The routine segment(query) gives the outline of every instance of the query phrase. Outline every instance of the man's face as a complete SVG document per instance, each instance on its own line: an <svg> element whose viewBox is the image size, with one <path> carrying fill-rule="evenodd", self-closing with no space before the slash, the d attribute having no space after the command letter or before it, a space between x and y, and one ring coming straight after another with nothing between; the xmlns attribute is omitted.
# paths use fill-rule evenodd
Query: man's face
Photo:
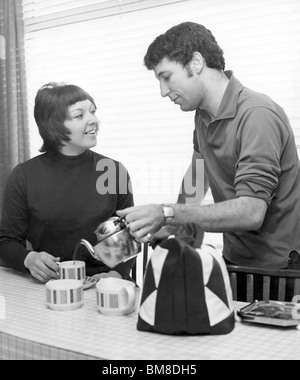
<svg viewBox="0 0 300 380"><path fill-rule="evenodd" d="M162 97L169 97L171 101L180 106L181 110L187 112L196 110L199 106L201 101L199 87L199 77L191 70L174 61L165 58L154 68L155 75L160 83L161 93Z"/></svg>

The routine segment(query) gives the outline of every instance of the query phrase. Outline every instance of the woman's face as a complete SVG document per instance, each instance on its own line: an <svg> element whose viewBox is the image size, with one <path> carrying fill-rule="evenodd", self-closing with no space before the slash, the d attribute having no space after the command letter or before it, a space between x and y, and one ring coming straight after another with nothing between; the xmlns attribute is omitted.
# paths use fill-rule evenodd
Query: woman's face
<svg viewBox="0 0 300 380"><path fill-rule="evenodd" d="M97 143L97 136L99 129L99 121L95 114L96 112L96 108L93 103L89 100L85 100L76 103L68 108L69 117L67 119L64 123L64 126L69 129L70 133L68 136L70 139L70 141L64 143L65 146L61 148L61 153L65 155L79 155L88 149L94 147Z"/></svg>

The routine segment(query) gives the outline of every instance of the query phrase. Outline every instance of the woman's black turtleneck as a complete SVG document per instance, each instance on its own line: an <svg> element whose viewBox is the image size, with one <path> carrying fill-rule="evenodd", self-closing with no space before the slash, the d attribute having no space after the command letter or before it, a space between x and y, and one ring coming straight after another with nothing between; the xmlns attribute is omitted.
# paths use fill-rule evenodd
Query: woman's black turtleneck
<svg viewBox="0 0 300 380"><path fill-rule="evenodd" d="M114 216L116 211L133 206L133 198L129 185L129 176L124 166L120 163L89 150L80 155L72 157L56 153L48 152L19 165L12 171L5 190L0 228L0 257L5 263L19 271L25 272L24 261L29 251L26 247L26 241L30 243L34 251L40 252L44 251L64 261L72 259L76 243L80 239L86 239L94 246L97 240L94 232L99 224ZM83 247L78 257L85 260L87 264L87 275L103 272L111 270L92 258ZM118 265L115 269L126 279L133 264L132 261Z"/></svg>

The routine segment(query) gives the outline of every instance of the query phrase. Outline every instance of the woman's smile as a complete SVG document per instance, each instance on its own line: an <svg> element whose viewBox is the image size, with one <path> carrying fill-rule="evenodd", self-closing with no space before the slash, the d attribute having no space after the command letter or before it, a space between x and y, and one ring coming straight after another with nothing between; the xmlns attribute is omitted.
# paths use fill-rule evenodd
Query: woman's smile
<svg viewBox="0 0 300 380"><path fill-rule="evenodd" d="M68 136L70 140L66 142L64 147L62 149L62 153L68 155L81 154L83 150L89 149L93 147L97 144L97 137L99 129L99 121L96 115L96 107L89 99L84 101L80 101L69 107L69 113L70 117L66 120L64 124L70 132Z"/></svg>

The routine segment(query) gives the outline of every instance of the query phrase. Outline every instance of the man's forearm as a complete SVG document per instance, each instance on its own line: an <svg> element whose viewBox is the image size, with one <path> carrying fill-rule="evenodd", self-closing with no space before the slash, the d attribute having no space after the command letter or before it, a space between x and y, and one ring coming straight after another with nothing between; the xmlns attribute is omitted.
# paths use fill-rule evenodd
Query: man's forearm
<svg viewBox="0 0 300 380"><path fill-rule="evenodd" d="M263 200L252 198L243 197L236 199L227 201L216 204L205 206L197 205L187 205L179 204L173 205L175 212L174 224L194 223L200 226L205 232L233 232L258 230L261 226L263 222L267 208L266 204Z"/></svg>

